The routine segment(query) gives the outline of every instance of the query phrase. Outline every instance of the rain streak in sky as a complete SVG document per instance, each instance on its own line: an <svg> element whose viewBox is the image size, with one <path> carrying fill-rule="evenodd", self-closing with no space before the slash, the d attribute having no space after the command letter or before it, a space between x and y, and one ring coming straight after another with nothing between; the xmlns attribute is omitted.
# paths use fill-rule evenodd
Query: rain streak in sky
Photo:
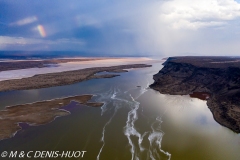
<svg viewBox="0 0 240 160"><path fill-rule="evenodd" d="M45 0L39 1L21 1L21 3L11 0L2 0L0 3L1 6L0 15L0 50L51 51L76 51L91 54L107 55L158 56L189 55L239 55L239 49L240 31L239 27L240 9L240 2L232 0L211 0L205 1L193 0L176 0L168 1L162 0L124 1L112 1L108 0L100 1L79 1L75 0L71 1L61 1L57 0L49 1Z"/></svg>

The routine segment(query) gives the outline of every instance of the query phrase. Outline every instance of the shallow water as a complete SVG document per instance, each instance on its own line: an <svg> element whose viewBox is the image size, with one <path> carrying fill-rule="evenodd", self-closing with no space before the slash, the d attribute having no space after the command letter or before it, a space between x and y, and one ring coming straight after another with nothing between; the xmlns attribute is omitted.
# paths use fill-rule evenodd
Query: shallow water
<svg viewBox="0 0 240 160"><path fill-rule="evenodd" d="M35 75L40 74L54 73L59 72L76 70L88 68L97 67L105 67L121 65L132 64L147 64L155 61L157 61L152 59L148 58L141 57L137 58L136 57L132 58L128 57L129 58L118 58L104 59L88 61L70 62L66 63L52 64L46 66L48 67L40 68L31 68L15 70L1 71L0 74L0 81L2 81L12 79L19 79L24 78L31 77Z"/></svg>
<svg viewBox="0 0 240 160"><path fill-rule="evenodd" d="M0 141L0 152L13 150L22 151L80 151L84 150L87 151L82 159L90 160L94 159L101 160L110 160L117 159L121 160L134 159L145 160L149 159L184 160L238 160L240 156L240 135L233 132L215 122L210 111L206 106L206 102L198 99L187 96L179 96L163 95L147 87L153 82L152 76L158 72L162 66L159 64L153 64L153 67L133 70L127 73L121 73L121 76L109 79L97 79L66 86L55 87L44 89L21 91L16 91L0 93L1 109L5 106L10 105L25 103L81 94L95 94L93 101L100 101L106 104L101 108L96 108L79 105L75 102L66 107L71 113L71 115L58 118L54 121L46 125L25 127L12 138Z"/></svg>

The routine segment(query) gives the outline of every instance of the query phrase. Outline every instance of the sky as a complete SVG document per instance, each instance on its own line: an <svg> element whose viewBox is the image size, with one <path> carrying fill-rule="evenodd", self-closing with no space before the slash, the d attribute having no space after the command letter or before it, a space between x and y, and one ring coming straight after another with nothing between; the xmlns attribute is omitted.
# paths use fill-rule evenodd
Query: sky
<svg viewBox="0 0 240 160"><path fill-rule="evenodd" d="M123 0L119 1L115 0L57 0L43 0L39 1L25 0L18 1L14 0L0 0L0 51L77 51L91 54L128 55L135 55L146 56L150 55L163 56L209 55L232 56L240 56L240 1L235 0L130 0Z"/></svg>

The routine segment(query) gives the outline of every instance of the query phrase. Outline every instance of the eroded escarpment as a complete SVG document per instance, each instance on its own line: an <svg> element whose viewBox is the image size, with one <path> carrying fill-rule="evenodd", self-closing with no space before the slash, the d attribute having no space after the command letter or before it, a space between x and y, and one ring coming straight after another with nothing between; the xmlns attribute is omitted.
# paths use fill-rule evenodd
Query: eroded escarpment
<svg viewBox="0 0 240 160"><path fill-rule="evenodd" d="M57 117L65 116L70 114L71 113L63 109L60 108L67 105L72 101L75 101L81 104L94 107L100 107L104 104L103 103L95 102L88 102L92 97L94 95L79 95L81 96L76 96L57 99L50 100L48 101L44 101L27 104L12 106L7 107L3 110L0 111L0 140L8 138L11 138L17 131L21 129L21 128L18 123L20 122L23 123L27 123L31 125L39 125L48 123L52 121Z"/></svg>
<svg viewBox="0 0 240 160"><path fill-rule="evenodd" d="M220 57L171 57L164 63L164 67L154 76L154 83L150 87L158 91L163 94L180 95L187 95L191 94L195 92L209 94L209 97L207 97L207 104L213 115L215 120L222 125L234 131L235 132L240 133L240 63L238 58Z"/></svg>

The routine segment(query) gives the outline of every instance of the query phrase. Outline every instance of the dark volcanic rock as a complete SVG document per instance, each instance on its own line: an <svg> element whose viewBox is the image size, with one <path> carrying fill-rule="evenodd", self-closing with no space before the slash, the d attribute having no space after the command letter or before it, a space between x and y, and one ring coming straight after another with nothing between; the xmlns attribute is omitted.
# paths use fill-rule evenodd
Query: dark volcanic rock
<svg viewBox="0 0 240 160"><path fill-rule="evenodd" d="M180 95L186 95L190 94L194 92L201 92L208 93L211 95L207 100L207 104L209 108L213 114L215 120L222 125L227 127L235 132L240 133L240 58L218 57L171 57L164 63L164 67L153 77L155 82L149 86L163 94Z"/></svg>

